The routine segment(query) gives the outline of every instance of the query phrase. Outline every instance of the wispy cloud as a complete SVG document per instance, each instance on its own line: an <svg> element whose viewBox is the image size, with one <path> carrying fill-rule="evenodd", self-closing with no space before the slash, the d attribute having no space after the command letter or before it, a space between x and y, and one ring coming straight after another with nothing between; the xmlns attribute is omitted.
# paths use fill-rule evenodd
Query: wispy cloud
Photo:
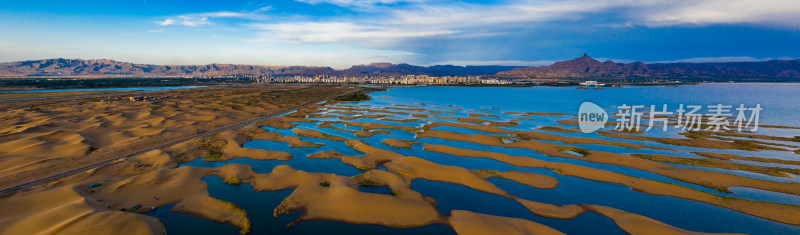
<svg viewBox="0 0 800 235"><path fill-rule="evenodd" d="M763 25L772 27L800 29L800 1L794 0L541 0L501 0L488 3L467 3L460 1L417 0L294 0L311 4L320 8L308 13L287 12L267 13L273 11L271 6L248 11L222 11L175 15L162 18L156 23L161 26L171 26L204 27L208 30L224 28L240 30L241 34L232 36L256 46L275 47L290 45L301 47L323 46L384 53L393 52L396 58L410 59L432 56L418 61L462 65L501 65L538 66L551 64L552 61L531 60L520 52L513 52L514 45L487 46L483 40L493 38L493 43L502 43L509 38L525 36L531 38L532 43L536 43L537 36L548 31L538 31L540 26L570 26L573 31L588 30L624 30L628 28L658 28L731 24ZM742 57L689 58L683 62L725 61L752 61L761 59ZM329 15L317 13L319 9L326 9L330 4L355 10L345 14ZM445 54L449 51L451 55L435 57L422 52L427 50L412 47L433 48L441 43ZM489 57L501 60L480 60L482 56L495 53L516 53L513 58L522 60L503 60L502 56ZM342 51L321 53L313 59L329 58L337 62L334 56ZM473 50L462 58L451 53L459 50ZM559 45L556 39L550 38L537 43ZM475 46L475 48L457 48L453 45ZM508 51L493 51L486 48L500 48ZM222 18L242 19L235 21L227 21ZM408 53L398 57L396 52ZM376 58L377 53L365 57ZM469 40L476 43L463 43Z"/></svg>
<svg viewBox="0 0 800 235"><path fill-rule="evenodd" d="M212 23L209 19L216 18L233 18L253 20L266 20L268 17L263 13L270 10L272 8L268 6L266 7L262 7L255 10L249 11L234 12L228 11L211 12L187 14L169 17L157 23L161 26L176 25L180 25L194 27L210 24Z"/></svg>
<svg viewBox="0 0 800 235"><path fill-rule="evenodd" d="M173 19L166 19L163 21L159 22L159 25L164 26L175 24L176 21Z"/></svg>
<svg viewBox="0 0 800 235"><path fill-rule="evenodd" d="M412 1L406 0L295 0L299 2L303 2L311 4L322 4L322 3L335 5L339 6L352 7L366 8L374 6L377 4L394 4L402 2L419 2L422 0L410 0Z"/></svg>
<svg viewBox="0 0 800 235"><path fill-rule="evenodd" d="M680 24L716 24L749 23L753 24L770 23L793 27L800 27L800 1L792 0L761 0L757 1L745 0L704 0L700 1L686 0L676 0L648 6L641 13L634 16L640 19L645 24L651 26L668 26Z"/></svg>
<svg viewBox="0 0 800 235"><path fill-rule="evenodd" d="M460 3L433 5L420 5L415 8L393 10L388 14L392 19L412 25L436 25L453 27L464 26L476 26L519 23L549 22L559 20L575 20L588 18L595 13L604 13L615 14L623 20L619 25L644 25L654 27L670 26L684 24L729 24L733 23L778 24L800 28L800 1L792 0L763 0L759 1L745 0L641 0L637 1L597 0L569 0L565 1L539 0L510 1L495 5L471 4Z"/></svg>
<svg viewBox="0 0 800 235"><path fill-rule="evenodd" d="M758 58L747 56L731 56L727 57L707 57L691 58L675 60L651 61L645 63L702 63L725 62L756 62L774 60L788 60L795 59L790 57L772 58L769 57L765 58Z"/></svg>
<svg viewBox="0 0 800 235"><path fill-rule="evenodd" d="M344 42L356 39L399 39L425 37L437 37L457 34L464 37L485 35L489 36L498 35L497 29L530 28L530 24L591 19L594 14L613 14L620 19L614 23L598 23L598 26L613 27L629 27L639 25L651 27L661 27L685 24L729 24L733 23L764 24L779 24L800 28L800 1L794 0L644 0L568 0L564 1L550 0L512 0L491 4L413 0L295 0L312 4L324 3L360 9L370 5L371 14L331 17L308 21L315 16L293 15L283 15L279 18L269 18L264 12L270 11L272 7L265 7L250 11L231 12L227 11L187 14L169 17L158 22L160 26L177 25L196 27L211 24L213 18L235 18L252 20L251 28L272 33L278 37L295 43ZM390 5L401 2L408 3L401 6Z"/></svg>
<svg viewBox="0 0 800 235"><path fill-rule="evenodd" d="M426 37L453 34L458 32L451 30L422 30L380 25L365 26L347 22L288 22L290 23L268 24L254 24L250 27L266 31L261 36L260 41L271 41L277 38L286 42L299 43L318 43L365 40L394 40L406 38Z"/></svg>
<svg viewBox="0 0 800 235"><path fill-rule="evenodd" d="M179 24L184 26L195 27L203 25L208 24L210 23L207 16L198 16L182 15L184 16L179 16L175 18L170 18L160 22L159 25L161 26L165 26Z"/></svg>

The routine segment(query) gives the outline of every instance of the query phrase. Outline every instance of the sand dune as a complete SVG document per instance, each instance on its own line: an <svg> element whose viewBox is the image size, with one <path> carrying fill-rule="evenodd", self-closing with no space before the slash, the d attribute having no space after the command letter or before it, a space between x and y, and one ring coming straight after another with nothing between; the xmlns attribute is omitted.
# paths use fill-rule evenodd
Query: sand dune
<svg viewBox="0 0 800 235"><path fill-rule="evenodd" d="M728 174L673 166L645 159L603 151L585 150L584 156L576 156L562 151L575 148L573 147L530 140L505 143L498 140L498 136L479 134L463 134L441 131L427 131L417 135L418 138L436 137L444 139L469 142L486 145L513 148L520 148L529 149L553 157L569 158L598 163L624 166L648 171L679 180L709 187L723 191L728 191L726 187L734 187L734 186L755 188L798 195L800 195L800 184L769 181Z"/></svg>
<svg viewBox="0 0 800 235"><path fill-rule="evenodd" d="M521 219L496 216L476 213L468 211L458 210L453 210L448 221L459 235L472 235L495 234L506 234L511 235L516 234L523 235L527 234L536 235L565 234L552 228L532 221Z"/></svg>
<svg viewBox="0 0 800 235"><path fill-rule="evenodd" d="M644 216L598 205L555 205L522 199L502 190L486 179L499 177L537 188L550 189L559 186L556 178L541 174L519 171L470 170L460 167L444 165L372 146L361 140L352 140L314 130L294 128L297 135L343 142L366 156L346 156L336 151L311 153L308 158L336 158L365 171L361 174L350 177L331 174L303 172L286 165L275 166L269 174L256 173L250 165L230 164L215 168L185 166L177 168L178 163L202 157L207 160L223 161L239 158L290 160L293 155L283 152L241 147L246 141L257 139L287 142L292 147L319 147L294 136L284 136L253 126L225 132L125 159L24 192L18 192L0 199L0 207L13 213L0 213L0 234L73 234L164 233L163 225L155 219L138 213L174 203L173 212L193 215L239 227L241 233L250 232L251 222L246 212L234 204L210 197L204 177L215 175L230 184L250 183L255 191L295 189L273 212L274 217L302 210L299 220L327 220L361 224L376 224L399 228L416 227L439 223L451 226L460 234L563 234L553 228L525 219L503 217L453 209L450 216L443 216L435 207L435 200L410 188L413 179L422 179L457 184L516 200L532 213L544 217L570 219L587 212L594 212L612 219L621 228L630 234L701 234L675 227ZM796 184L779 183L705 171L685 169L631 156L592 150L547 142L553 141L571 144L601 144L637 149L649 146L610 141L565 137L545 133L509 131L495 126L513 126L518 122L491 122L478 118L491 116L471 112L470 118L446 118L457 122L489 123L485 125L457 123L433 123L421 128L357 122L342 122L350 126L361 126L362 131L344 130L362 137L372 136L384 129L395 129L417 134L417 138L437 138L494 146L531 149L549 156L632 167L723 190L727 187L744 185L791 192ZM210 111L216 104L178 105L173 108L198 109L186 115L156 108L143 112L113 112L91 118L67 120L83 120L81 124L71 125L59 123L10 129L19 140L0 142L0 151L13 150L13 155L2 153L0 159L0 175L25 168L26 172L57 158L53 156L27 156L25 149L69 150L83 144L87 148L105 148L178 132L182 125L221 125L228 119L223 113L238 108ZM426 150L455 156L488 158L522 167L551 169L558 174L629 186L639 192L683 198L730 209L784 223L798 224L798 206L723 197L681 186L568 163L550 162L529 157L422 143ZM314 122L307 114L318 107L311 107L261 124L291 128L294 122ZM373 110L363 106L329 105L327 110L376 118L395 111ZM521 137L517 142L505 136L477 134L472 135L429 130L437 126L461 127ZM392 195L360 192L361 185L388 187ZM416 141L385 139L381 143L400 148L411 148ZM408 107L389 109L422 112L426 109ZM324 122L317 127L337 129L331 122ZM201 131L201 127L188 127L180 133ZM113 110L111 105L101 104L102 110ZM726 155L713 155L720 158L739 159ZM100 187L89 188L90 183L102 183ZM575 156L564 151L575 151L584 156ZM518 113L522 115L551 115L538 113ZM246 112L261 112L258 107Z"/></svg>
<svg viewBox="0 0 800 235"><path fill-rule="evenodd" d="M584 207L614 220L617 225L628 233L633 234L674 234L678 235L683 234L713 234L711 233L702 233L684 230L679 228L674 227L652 219L643 216L630 213L620 210L608 207L593 205L585 205Z"/></svg>
<svg viewBox="0 0 800 235"><path fill-rule="evenodd" d="M384 165L390 171L398 173L406 177L413 179L419 178L436 181L460 184L482 191L510 197L514 197L505 192L491 183L487 181L482 177L469 170L459 167L449 166L437 164L420 158L412 157L404 157L406 158L396 159Z"/></svg>
<svg viewBox="0 0 800 235"><path fill-rule="evenodd" d="M232 86L174 90L167 93L173 97L155 102L130 102L124 96L104 101L91 97L73 98L61 100L44 99L21 102L5 102L0 104L4 112L0 113L0 158L31 158L35 160L9 161L5 163L19 163L25 166L0 166L4 169L16 168L20 174L1 175L0 186L7 187L37 179L44 175L54 174L153 147L170 140L175 140L252 119L278 111L278 107L289 107L332 95L352 90L352 88L314 87L292 91L301 87L285 86L278 87L248 86L236 87ZM230 153L241 157L245 156L263 158L263 152L230 148ZM57 164L49 164L42 159L59 159L83 157L74 161L61 161ZM287 118L301 119L296 121L311 120L288 115ZM155 92L149 94L164 95L168 92ZM268 158L279 157L268 154Z"/></svg>
<svg viewBox="0 0 800 235"><path fill-rule="evenodd" d="M188 214L210 219L222 223L229 223L241 228L240 234L246 234L250 232L251 226L250 221L247 216L246 212L237 206L229 202L222 201L209 196L198 195L183 199L180 203L176 204L171 210L171 212Z"/></svg>
<svg viewBox="0 0 800 235"><path fill-rule="evenodd" d="M463 149L440 145L425 144L425 150L444 153L457 156L470 157L490 158L517 166L537 168L546 168L551 169L563 175L575 176L587 179L620 184L629 186L638 191L656 195L664 195L698 201L739 211L744 213L785 223L798 224L800 220L797 213L800 209L798 206L766 202L759 202L743 199L728 197L724 197L673 184L630 176L614 172L565 163L543 161L533 158L521 156L512 156L500 153L476 150ZM575 209L565 208L547 207L541 211L529 208L534 213L545 216L556 214L557 215L572 214ZM562 210L573 211L566 212Z"/></svg>
<svg viewBox="0 0 800 235"><path fill-rule="evenodd" d="M113 211L99 211L93 204L97 204L96 200L86 199L69 186L65 186L44 191L22 193L13 197L0 200L0 206L4 211L13 213L4 213L0 218L0 233L7 234L119 234L123 233L136 234L161 234L165 233L163 226L157 219L143 215Z"/></svg>
<svg viewBox="0 0 800 235"><path fill-rule="evenodd" d="M381 143L397 148L412 148L412 144L414 144L417 142L412 141L395 139L391 138L390 139L386 139L381 142Z"/></svg>
<svg viewBox="0 0 800 235"><path fill-rule="evenodd" d="M89 149L89 145L82 143L85 139L82 135L59 130L45 133L27 134L27 136L14 140L9 140L5 137L6 142L0 143L0 153L11 155L36 156L56 153L62 157L70 157L83 156Z"/></svg>
<svg viewBox="0 0 800 235"><path fill-rule="evenodd" d="M550 176L536 173L529 172L515 171L511 171L503 172L491 170L479 170L475 171L472 171L484 178L496 177L510 180L533 187L547 189L549 189L557 187L559 183L555 178Z"/></svg>
<svg viewBox="0 0 800 235"><path fill-rule="evenodd" d="M320 147L326 144L318 144L305 141L296 136L285 136L276 132L272 132L264 131L257 134L252 137L254 139L264 140L277 141L284 142L290 144L290 147Z"/></svg>

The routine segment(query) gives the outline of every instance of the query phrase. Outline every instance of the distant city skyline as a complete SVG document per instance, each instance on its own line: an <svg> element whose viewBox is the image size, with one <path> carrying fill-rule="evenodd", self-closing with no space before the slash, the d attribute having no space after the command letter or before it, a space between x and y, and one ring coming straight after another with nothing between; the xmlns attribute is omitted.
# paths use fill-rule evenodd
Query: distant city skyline
<svg viewBox="0 0 800 235"><path fill-rule="evenodd" d="M404 63L427 66L436 64L540 66L577 57L585 52L599 60L659 62L706 62L757 61L773 59L794 59L800 56L800 2L789 0L746 1L742 0L651 0L647 1L575 0L562 1L542 0L445 1L435 0L378 0L214 1L129 1L115 2L88 0L84 1L6 1L0 11L0 62L54 58L109 59L134 63L192 65L219 63L231 64L327 66L340 69L375 62Z"/></svg>

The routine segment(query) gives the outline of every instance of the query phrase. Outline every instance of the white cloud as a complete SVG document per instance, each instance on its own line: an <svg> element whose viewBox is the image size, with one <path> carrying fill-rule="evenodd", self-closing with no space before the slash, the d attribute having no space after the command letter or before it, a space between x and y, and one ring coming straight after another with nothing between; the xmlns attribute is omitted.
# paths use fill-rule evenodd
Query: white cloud
<svg viewBox="0 0 800 235"><path fill-rule="evenodd" d="M730 57L705 57L691 58L675 60L653 61L645 62L648 63L702 63L725 62L755 62L773 60L779 59L782 60L790 60L795 58L784 57L780 58L758 58L746 56L732 56Z"/></svg>
<svg viewBox="0 0 800 235"><path fill-rule="evenodd" d="M645 25L653 27L668 26L679 24L725 24L732 23L777 24L800 27L800 1L794 0L643 0L636 1L596 0L571 0L565 1L539 0L505 2L497 5L465 4L421 5L417 8L402 9L390 11L391 19L411 25L434 25L454 27L479 26L515 23L528 23L583 19L591 16L592 13L606 13L618 15L627 21L617 25Z"/></svg>
<svg viewBox="0 0 800 235"><path fill-rule="evenodd" d="M551 1L522 1L509 4L494 5L464 4L432 5L423 5L415 9L396 10L389 14L396 20L410 25L440 25L453 27L477 26L510 23L541 22L562 19L573 19L582 18L582 13L595 12L612 6L605 2L585 1L561 1L557 2Z"/></svg>
<svg viewBox="0 0 800 235"><path fill-rule="evenodd" d="M269 17L262 13L272 10L270 6L262 7L252 11L233 12L229 11L211 12L187 14L180 15L167 18L157 23L161 26L165 26L179 24L185 26L194 27L211 24L210 18L233 18L255 20L265 20Z"/></svg>
<svg viewBox="0 0 800 235"><path fill-rule="evenodd" d="M536 26L551 23L564 26L570 22L579 22L586 28L632 27L636 26L655 27L667 27L687 25L748 24L800 28L800 0L569 0L502 0L489 4L480 4L446 1L404 0L295 0L312 4L331 4L355 9L356 13L321 17L313 15L293 14L266 15L273 8L265 7L250 11L227 11L187 14L167 17L157 23L162 26L177 25L197 27L211 25L242 29L242 33L235 37L248 37L253 45L274 48L292 45L291 49L273 50L268 54L286 58L291 54L294 61L304 61L308 64L330 64L380 61L411 62L406 59L428 62L435 58L442 61L435 64L474 65L501 65L538 66L551 64L553 61L524 61L508 60L486 61L449 56L415 55L404 48L409 40L428 39L497 37L527 31L525 35L531 35ZM683 62L726 61L750 61L762 59L745 57L688 58ZM217 18L247 19L245 23L226 24ZM351 51L374 53L369 55L355 55ZM383 55L405 60L381 59ZM327 50L327 48L350 48L346 50ZM316 52L300 48L316 48ZM469 56L482 56L476 53Z"/></svg>
<svg viewBox="0 0 800 235"><path fill-rule="evenodd" d="M185 26L194 27L204 25L210 23L207 16L198 17L198 16L183 15L173 18L169 18L159 22L158 24L161 26L166 26L179 24Z"/></svg>
<svg viewBox="0 0 800 235"><path fill-rule="evenodd" d="M261 36L260 41L273 41L276 39L281 39L286 42L299 43L314 43L337 42L359 40L392 40L408 38L425 37L445 35L457 33L457 31L449 30L419 30L400 27L395 27L382 25L368 26L357 25L349 22L290 22L292 23L268 24L253 24L252 27L266 31Z"/></svg>
<svg viewBox="0 0 800 235"><path fill-rule="evenodd" d="M515 29L531 27L531 24L587 19L596 14L613 14L619 17L619 22L597 23L596 27L628 27L638 25L653 27L671 26L678 24L723 24L727 23L778 24L800 27L800 1L796 0L634 0L512 0L491 4L472 4L468 3L415 0L296 0L313 4L327 3L358 8L369 6L371 14L335 16L313 21L308 18L314 16L295 15L285 16L281 19L267 18L262 12L270 11L272 7L265 7L250 11L232 12L228 11L188 14L171 17L158 23L163 26L170 25L199 26L211 24L212 18L240 18L255 21L249 26L264 31L261 38L280 39L295 43L342 42L364 39L401 40L409 38L452 36L467 37L496 36L505 28L514 33ZM401 6L387 6L383 4L405 2L410 4Z"/></svg>
<svg viewBox="0 0 800 235"><path fill-rule="evenodd" d="M762 23L786 25L794 27L800 27L800 1L794 0L706 0L700 1L680 0L662 4L666 8L648 8L639 16L644 23L651 26L666 26L680 24L713 24L746 23L758 24Z"/></svg>
<svg viewBox="0 0 800 235"><path fill-rule="evenodd" d="M378 4L393 4L401 2L408 2L410 1L398 0L295 0L299 2L303 2L311 4L319 4L324 3L341 6L346 6L365 7L372 6Z"/></svg>
<svg viewBox="0 0 800 235"><path fill-rule="evenodd" d="M178 23L185 26L194 27L202 25L209 24L208 17L206 16L199 17L195 16L178 16L179 19Z"/></svg>
<svg viewBox="0 0 800 235"><path fill-rule="evenodd" d="M173 19L165 19L165 20L160 22L159 25L164 26L171 25L175 23L175 20Z"/></svg>

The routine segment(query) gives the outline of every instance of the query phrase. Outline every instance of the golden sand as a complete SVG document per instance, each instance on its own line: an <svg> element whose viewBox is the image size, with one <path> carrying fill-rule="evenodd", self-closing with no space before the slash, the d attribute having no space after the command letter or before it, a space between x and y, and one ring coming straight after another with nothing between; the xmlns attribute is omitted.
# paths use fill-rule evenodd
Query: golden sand
<svg viewBox="0 0 800 235"><path fill-rule="evenodd" d="M306 141L301 140L298 136L284 136L281 134L276 132L272 132L264 131L266 132L259 133L253 137L253 139L262 140L278 141L283 142L290 144L290 147L317 147L324 146L324 143L319 144L313 143Z"/></svg>
<svg viewBox="0 0 800 235"><path fill-rule="evenodd" d="M408 178L413 179L420 178L435 181L445 182L465 185L478 190L482 191L511 197L511 195L498 188L474 172L460 167L441 165L416 157L406 157L394 160L384 165L387 170L398 173Z"/></svg>
<svg viewBox="0 0 800 235"><path fill-rule="evenodd" d="M444 133L429 129L441 126L445 126L463 128L486 132L506 134L514 135L515 137L526 140L533 139L556 141L569 144L596 144L623 147L637 149L645 148L664 149L663 148L627 143L626 142L612 141L591 138L573 137L569 137L557 135L538 132L513 131L485 125L475 125L459 123L450 123L436 122L434 123L428 124L423 127L426 131L418 135L421 136L434 136Z"/></svg>
<svg viewBox="0 0 800 235"><path fill-rule="evenodd" d="M461 141L493 146L515 148L521 148L533 150L551 157L557 157L578 159L590 162L624 166L647 171L683 181L713 188L722 191L729 192L726 187L746 187L755 188L778 192L800 195L800 184L768 181L721 173L677 167L641 158L608 152L582 149L575 151L574 147L529 140L510 143L503 143L497 136L481 134L464 134L441 131L428 131L418 134L417 138L434 137L449 140ZM566 150L586 153L581 156L565 153Z"/></svg>
<svg viewBox="0 0 800 235"><path fill-rule="evenodd" d="M397 119L383 118L378 120L383 121L387 121L392 122L403 123L418 122L423 120L421 119Z"/></svg>
<svg viewBox="0 0 800 235"><path fill-rule="evenodd" d="M548 189L554 188L558 186L559 182L553 177L541 174L529 172L513 171L502 172L498 171L484 169L484 170L473 171L484 179L488 178L493 177L501 178L510 180L533 187L539 188Z"/></svg>
<svg viewBox="0 0 800 235"><path fill-rule="evenodd" d="M108 101L107 97L80 97L17 101L0 103L0 127L0 178L0 187L5 188L134 153L176 140L250 120L301 104L353 90L349 88L280 86L221 86L164 91L136 94L146 96L160 96L167 95L172 97L154 102L146 101L135 102L127 101L128 96L114 95L117 100Z"/></svg>
<svg viewBox="0 0 800 235"><path fill-rule="evenodd" d="M298 135L306 137L315 138L320 138L327 139L335 141L348 141L345 138L337 136L326 134L315 130L305 129L299 129L295 128L297 129L293 129L293 132Z"/></svg>
<svg viewBox="0 0 800 235"><path fill-rule="evenodd" d="M740 170L780 177L792 177L786 173L796 174L800 174L800 169L790 168L773 167L745 164L716 159L702 158L679 157L655 154L630 154L632 156L655 161L700 166L718 168L723 169Z"/></svg>
<svg viewBox="0 0 800 235"><path fill-rule="evenodd" d="M452 216L448 220L457 233L461 235L505 234L512 235L517 234L521 235L534 234L548 235L565 234L552 228L532 221L516 218L503 217L476 213L468 211L458 210L451 211Z"/></svg>
<svg viewBox="0 0 800 235"><path fill-rule="evenodd" d="M559 126L541 126L543 127L536 128L536 130L547 131L555 132L570 133L579 133L580 131L572 129L567 129L563 127Z"/></svg>
<svg viewBox="0 0 800 235"><path fill-rule="evenodd" d="M744 157L736 155L729 154L725 154L706 152L692 152L695 154L706 157L724 160L741 160L761 162L771 163L775 163L793 165L800 165L800 161L787 160L771 158L753 157Z"/></svg>
<svg viewBox="0 0 800 235"><path fill-rule="evenodd" d="M469 157L489 158L517 166L536 168L548 168L560 174L605 182L621 184L631 187L638 191L651 194L670 196L698 201L735 210L748 214L785 223L800 224L800 207L796 206L767 202L759 202L736 198L724 197L673 184L630 176L614 172L564 163L542 161L534 158L519 156L512 156L500 153L486 151L462 149L442 145L424 144L426 151L443 153L456 156ZM561 208L551 208L545 211L559 211ZM554 212L547 212L542 216L551 215ZM558 212L557 214L564 214L564 212Z"/></svg>
<svg viewBox="0 0 800 235"><path fill-rule="evenodd" d="M347 140L347 145L353 148L358 151L362 152L366 154L366 156L345 156L341 158L343 162L354 166L359 169L365 170L372 169L376 169L380 165L393 160L403 158L404 156L395 152L373 147L359 140Z"/></svg>
<svg viewBox="0 0 800 235"><path fill-rule="evenodd" d="M227 202L208 196L198 195L183 199L182 201L174 206L171 211L175 213L182 213L210 219L211 220L222 223L229 223L240 228L241 228L240 234L246 234L250 232L251 225L246 212L237 206L229 202Z"/></svg>
<svg viewBox="0 0 800 235"><path fill-rule="evenodd" d="M416 142L407 140L403 140L390 138L391 139L386 139L381 142L382 143L388 145L392 147L399 148L412 148L412 144L416 144Z"/></svg>
<svg viewBox="0 0 800 235"><path fill-rule="evenodd" d="M184 143L123 160L30 190L9 195L0 200L0 208L16 212L12 214L0 213L0 233L80 233L105 234L132 233L153 234L164 233L163 225L151 217L129 212L134 206L143 205L136 212L146 212L151 206L158 207L175 203L174 212L190 214L239 227L242 233L250 231L251 222L246 212L234 204L210 197L203 177L217 175L229 184L250 183L256 191L295 189L272 213L276 216L303 210L298 220L327 220L361 224L376 224L399 228L417 227L437 223L450 225L460 234L563 234L557 230L532 221L455 210L445 217L433 206L436 201L411 189L412 179L423 179L457 184L514 199L534 214L547 217L569 219L589 211L611 218L621 228L630 234L697 234L643 216L612 208L594 205L555 205L521 199L502 190L485 179L499 177L537 188L556 188L559 182L551 176L519 171L468 170L460 167L443 165L371 146L361 140L352 140L307 129L293 129L295 133L302 136L342 141L366 156L345 156L335 150L311 154L307 158L337 158L367 172L351 177L300 171L285 165L276 166L269 174L255 173L249 165L231 164L216 168L177 167L177 160L187 161L213 153L220 160L244 157L259 159L290 159L291 155L283 152L242 148L241 144L254 138L287 142L293 147L314 145L296 137L292 138L251 126ZM796 194L797 184L772 182L725 174L680 168L637 157L530 140L537 139L574 144L600 144L621 146L636 149L649 146L560 136L534 132L514 132L495 127L518 125L516 121L494 122L475 118L484 116L471 115L471 118L454 118L458 122L485 123L489 125L475 125L460 123L434 123L421 128L357 122L345 123L349 126L362 126L362 131L345 130L360 136L369 136L386 131L374 129L393 129L416 133L418 138L439 138L493 146L530 149L550 156L631 167L722 190L732 186L750 187ZM681 186L573 164L544 161L528 157L423 143L425 150L457 156L488 158L522 167L551 169L559 174L624 185L644 193L677 197L701 202L788 224L800 224L800 207L768 202L760 202L720 196ZM277 126L291 127L293 122L307 121L317 122L306 118L318 107L310 107L265 123ZM429 130L437 126L452 126L513 135L525 140L513 141L505 136L477 134L473 135ZM157 123L169 119L149 118L148 114L129 113L106 118L125 118ZM358 190L359 185L388 187L393 195L366 193ZM330 112L375 111L354 106L328 104ZM134 124L119 123L114 125L140 128L132 135L159 134L158 130ZM410 148L414 141L387 139L381 142L393 147ZM733 155L713 155L715 159L739 159ZM38 141L48 141L47 137L28 140L32 147ZM319 128L341 129L324 122ZM198 115L198 120L211 120L217 117ZM121 135L106 145L131 137ZM409 107L395 110L420 111L426 110ZM89 188L89 183L101 182L101 187ZM78 141L80 137L65 135L67 140ZM11 133L26 128L4 128ZM513 113L523 115L551 115L538 113ZM677 158L661 155L660 160ZM385 166L387 171L375 169L381 165ZM573 155L565 151L573 151L583 156Z"/></svg>
<svg viewBox="0 0 800 235"><path fill-rule="evenodd" d="M544 112L502 112L505 114L509 114L517 116L573 116L571 115L562 113Z"/></svg>
<svg viewBox="0 0 800 235"><path fill-rule="evenodd" d="M500 117L496 115L486 114L473 113L469 113L468 116L472 118L480 118L485 117L500 118Z"/></svg>
<svg viewBox="0 0 800 235"><path fill-rule="evenodd" d="M593 205L583 205L587 209L613 219L618 226L630 234L673 234L677 235L686 234L711 234L709 233L702 233L684 230L663 223L643 216L630 213L620 210L608 207Z"/></svg>
<svg viewBox="0 0 800 235"><path fill-rule="evenodd" d="M771 147L748 140L738 140L730 142L728 141L715 140L706 138L699 136L692 136L688 139L666 138L658 138L635 135L622 134L602 131L596 132L602 136L615 138L648 141L652 141L667 144L680 146L697 147L715 149L730 149L753 150L763 149L768 150L784 150L777 148Z"/></svg>
<svg viewBox="0 0 800 235"><path fill-rule="evenodd" d="M390 125L378 123L374 123L354 122L349 122L348 121L347 126L358 126L362 127L364 131L368 131L376 129L393 129L406 131L412 133L418 132L418 128L414 127L406 126L402 126Z"/></svg>

